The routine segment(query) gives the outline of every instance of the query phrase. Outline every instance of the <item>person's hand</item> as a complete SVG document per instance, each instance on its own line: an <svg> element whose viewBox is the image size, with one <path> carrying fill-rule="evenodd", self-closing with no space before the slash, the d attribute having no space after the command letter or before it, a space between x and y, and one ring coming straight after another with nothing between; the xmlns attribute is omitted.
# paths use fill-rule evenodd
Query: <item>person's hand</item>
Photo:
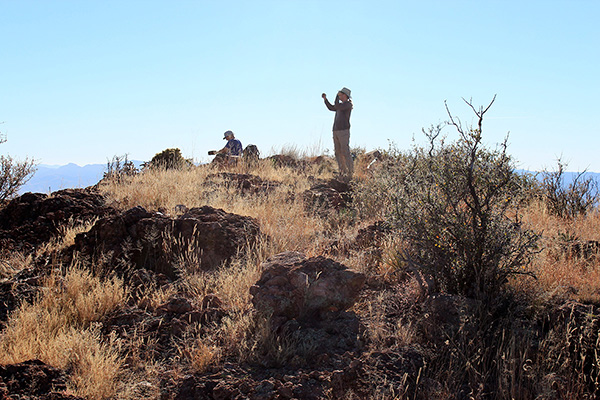
<svg viewBox="0 0 600 400"><path fill-rule="evenodd" d="M323 93L322 96L323 99L327 99L325 98L327 97L325 93Z"/></svg>

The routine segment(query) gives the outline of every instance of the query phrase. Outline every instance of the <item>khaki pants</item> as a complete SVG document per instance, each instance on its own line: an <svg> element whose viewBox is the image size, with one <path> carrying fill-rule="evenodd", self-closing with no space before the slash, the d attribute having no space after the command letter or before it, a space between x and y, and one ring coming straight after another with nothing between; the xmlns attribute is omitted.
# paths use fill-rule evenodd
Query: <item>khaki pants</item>
<svg viewBox="0 0 600 400"><path fill-rule="evenodd" d="M349 129L345 130L333 131L333 138L334 142L335 154L339 169L340 175L348 180L352 177L353 171L353 162L349 146L349 141L350 133Z"/></svg>

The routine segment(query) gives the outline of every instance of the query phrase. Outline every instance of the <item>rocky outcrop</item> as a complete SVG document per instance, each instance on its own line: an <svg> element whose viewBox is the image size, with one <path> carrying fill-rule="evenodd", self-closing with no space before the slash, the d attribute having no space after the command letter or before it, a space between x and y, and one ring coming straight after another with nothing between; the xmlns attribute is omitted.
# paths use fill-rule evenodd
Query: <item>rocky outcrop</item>
<svg viewBox="0 0 600 400"><path fill-rule="evenodd" d="M201 270L210 270L229 260L248 245L255 243L261 232L256 221L249 217L240 216L207 206L191 209L176 218L172 218L160 213L150 212L139 206L119 214L101 219L89 231L76 236L75 244L71 250L92 256L96 259L107 258L110 265L127 264L139 269L144 268L166 275L171 278L177 277L175 265L182 260L188 263L195 263Z"/></svg>
<svg viewBox="0 0 600 400"><path fill-rule="evenodd" d="M169 388L169 392L174 393L172 398L176 400L199 399L250 399L255 400L278 399L296 399L317 400L327 398L333 398L326 395L330 377L332 374L328 371L321 372L317 371L286 371L269 371L273 376L266 375L262 376L253 376L254 370L248 370L227 364L223 371L213 374L201 376L190 375L186 377L175 388Z"/></svg>
<svg viewBox="0 0 600 400"><path fill-rule="evenodd" d="M137 305L129 305L110 313L103 322L103 334L115 334L125 343L141 339L154 344L142 350L141 357L150 359L160 353L160 357L167 358L174 355L177 350L173 345L173 340L181 338L189 329L193 329L200 325L204 326L220 324L222 318L226 315L226 311L222 306L220 299L215 295L207 295L203 298L195 301L180 294L175 294L163 303L154 308L150 306L142 309Z"/></svg>
<svg viewBox="0 0 600 400"><path fill-rule="evenodd" d="M83 400L83 398L67 394L66 377L64 371L50 366L38 360L31 360L22 363L0 366L0 399L28 399L51 400Z"/></svg>
<svg viewBox="0 0 600 400"><path fill-rule="evenodd" d="M273 320L288 320L313 321L326 318L330 313L338 313L347 310L354 304L365 281L365 275L349 270L345 266L334 261L320 256L307 259L304 254L296 252L284 252L271 258L262 265L264 271L259 281L250 289L253 305L259 312L270 315Z"/></svg>
<svg viewBox="0 0 600 400"><path fill-rule="evenodd" d="M318 180L308 189L302 195L306 208L311 211L316 211L322 213L330 210L334 210L338 211L349 206L352 200L351 192L351 188L349 184L335 179L331 179L327 181Z"/></svg>
<svg viewBox="0 0 600 400"><path fill-rule="evenodd" d="M39 271L35 269L23 269L9 279L0 280L0 331L2 331L10 313L17 308L23 302L33 302L40 290L40 286L42 282L42 278Z"/></svg>
<svg viewBox="0 0 600 400"><path fill-rule="evenodd" d="M97 217L101 217L115 214L116 210L108 206L104 197L95 191L87 189L67 189L52 193L50 196L39 193L27 193L13 200L0 211L0 248L4 251L30 251L39 245L48 241L60 234L62 229L69 223L83 223Z"/></svg>

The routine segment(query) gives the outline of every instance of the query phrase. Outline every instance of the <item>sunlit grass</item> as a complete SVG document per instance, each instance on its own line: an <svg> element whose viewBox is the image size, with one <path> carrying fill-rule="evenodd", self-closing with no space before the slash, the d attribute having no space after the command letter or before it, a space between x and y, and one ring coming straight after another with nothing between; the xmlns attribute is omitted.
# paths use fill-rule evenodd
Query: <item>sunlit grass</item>
<svg viewBox="0 0 600 400"><path fill-rule="evenodd" d="M102 339L96 323L108 313L123 303L126 293L121 282L117 279L101 280L82 268L75 266L62 275L55 273L46 279L42 292L38 299L32 303L24 303L12 313L0 337L0 364L17 363L32 359L39 359L53 366L71 371L71 384L76 392L90 399L106 399L115 395L121 363L121 357L116 344Z"/></svg>
<svg viewBox="0 0 600 400"><path fill-rule="evenodd" d="M127 303L127 290L121 280L96 277L81 265L65 268L58 263L50 265L56 269L44 282L39 296L32 304L24 303L12 313L0 337L0 364L10 364L36 358L68 372L70 388L79 395L93 399L128 398L159 398L161 375L168 369L173 374L202 374L218 371L225 362L260 363L262 357L273 357L280 362L300 351L293 342L283 342L270 330L268 321L255 318L249 289L262 276L261 264L270 256L285 251L301 251L309 256L326 255L367 276L372 285L368 296L363 296L353 309L360 319L365 354L422 345L418 321L412 321L405 315L391 317L395 304L404 301L414 304L426 297L428 288L410 280L410 274L400 256L404 245L394 233L383 239L376 255L352 246L358 229L376 221L363 219L352 211L317 215L305 206L302 195L316 179L330 179L332 174L309 164L308 171L276 166L263 159L258 166L250 168L241 164L222 171L207 165L182 170L150 170L118 181L104 181L99 188L120 211L140 205L151 211L159 211L174 216L179 215L178 204L190 208L207 205L256 220L263 235L254 246L246 248L227 265L211 271L201 271L194 251L182 256L174 267L180 273L177 281L162 287L150 284L138 296L134 307L151 312L174 296L184 295L199 309L207 296L214 296L223 315L216 323L191 325L182 339L173 339L176 355L170 354L168 359L148 359L141 356L142 348L156 346L153 342L137 336L130 337L126 350L123 342L99 329L106 316ZM571 221L549 215L542 204L532 203L521 210L523 226L542 234L539 251L530 265L524 266L535 274L536 279L519 276L511 279L510 287L539 303L556 294L584 302L600 303L600 270L597 258L575 258L561 250L561 238L574 237L581 241L600 241L600 216L597 212ZM19 271L33 266L33 260L42 255L58 254L74 243L76 235L89 230L95 221L82 225L68 224L59 238L38 248L34 255L11 254L0 262L0 279L9 278ZM519 396L519 383L529 347L528 341L508 332L496 350L484 354L518 375L515 381L508 379L500 387ZM267 189L245 193L221 176L221 172L250 174L275 184ZM357 178L364 186L369 184L368 162L358 163ZM301 159L316 151L303 151L293 146L277 152ZM374 390L374 398L383 398L391 392ZM449 384L439 389L451 393ZM479 343L469 342L468 346L478 347ZM373 213L378 218L384 214Z"/></svg>

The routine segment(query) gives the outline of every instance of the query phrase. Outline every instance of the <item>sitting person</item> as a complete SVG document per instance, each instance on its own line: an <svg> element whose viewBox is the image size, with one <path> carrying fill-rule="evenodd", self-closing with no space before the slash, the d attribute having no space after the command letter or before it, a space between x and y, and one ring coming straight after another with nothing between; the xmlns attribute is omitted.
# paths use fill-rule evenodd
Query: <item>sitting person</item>
<svg viewBox="0 0 600 400"><path fill-rule="evenodd" d="M243 148L241 142L237 139L235 139L234 133L229 130L224 133L224 141L226 138L227 142L224 148L216 152L219 154L224 154L232 156L242 156Z"/></svg>
<svg viewBox="0 0 600 400"><path fill-rule="evenodd" d="M231 162L235 162L237 158L242 156L243 152L243 148L241 142L237 139L235 137L232 131L229 130L224 133L224 140L227 139L227 144L221 150L215 151L209 151L208 155L215 155L217 156L213 159L213 163L220 164L231 164Z"/></svg>

